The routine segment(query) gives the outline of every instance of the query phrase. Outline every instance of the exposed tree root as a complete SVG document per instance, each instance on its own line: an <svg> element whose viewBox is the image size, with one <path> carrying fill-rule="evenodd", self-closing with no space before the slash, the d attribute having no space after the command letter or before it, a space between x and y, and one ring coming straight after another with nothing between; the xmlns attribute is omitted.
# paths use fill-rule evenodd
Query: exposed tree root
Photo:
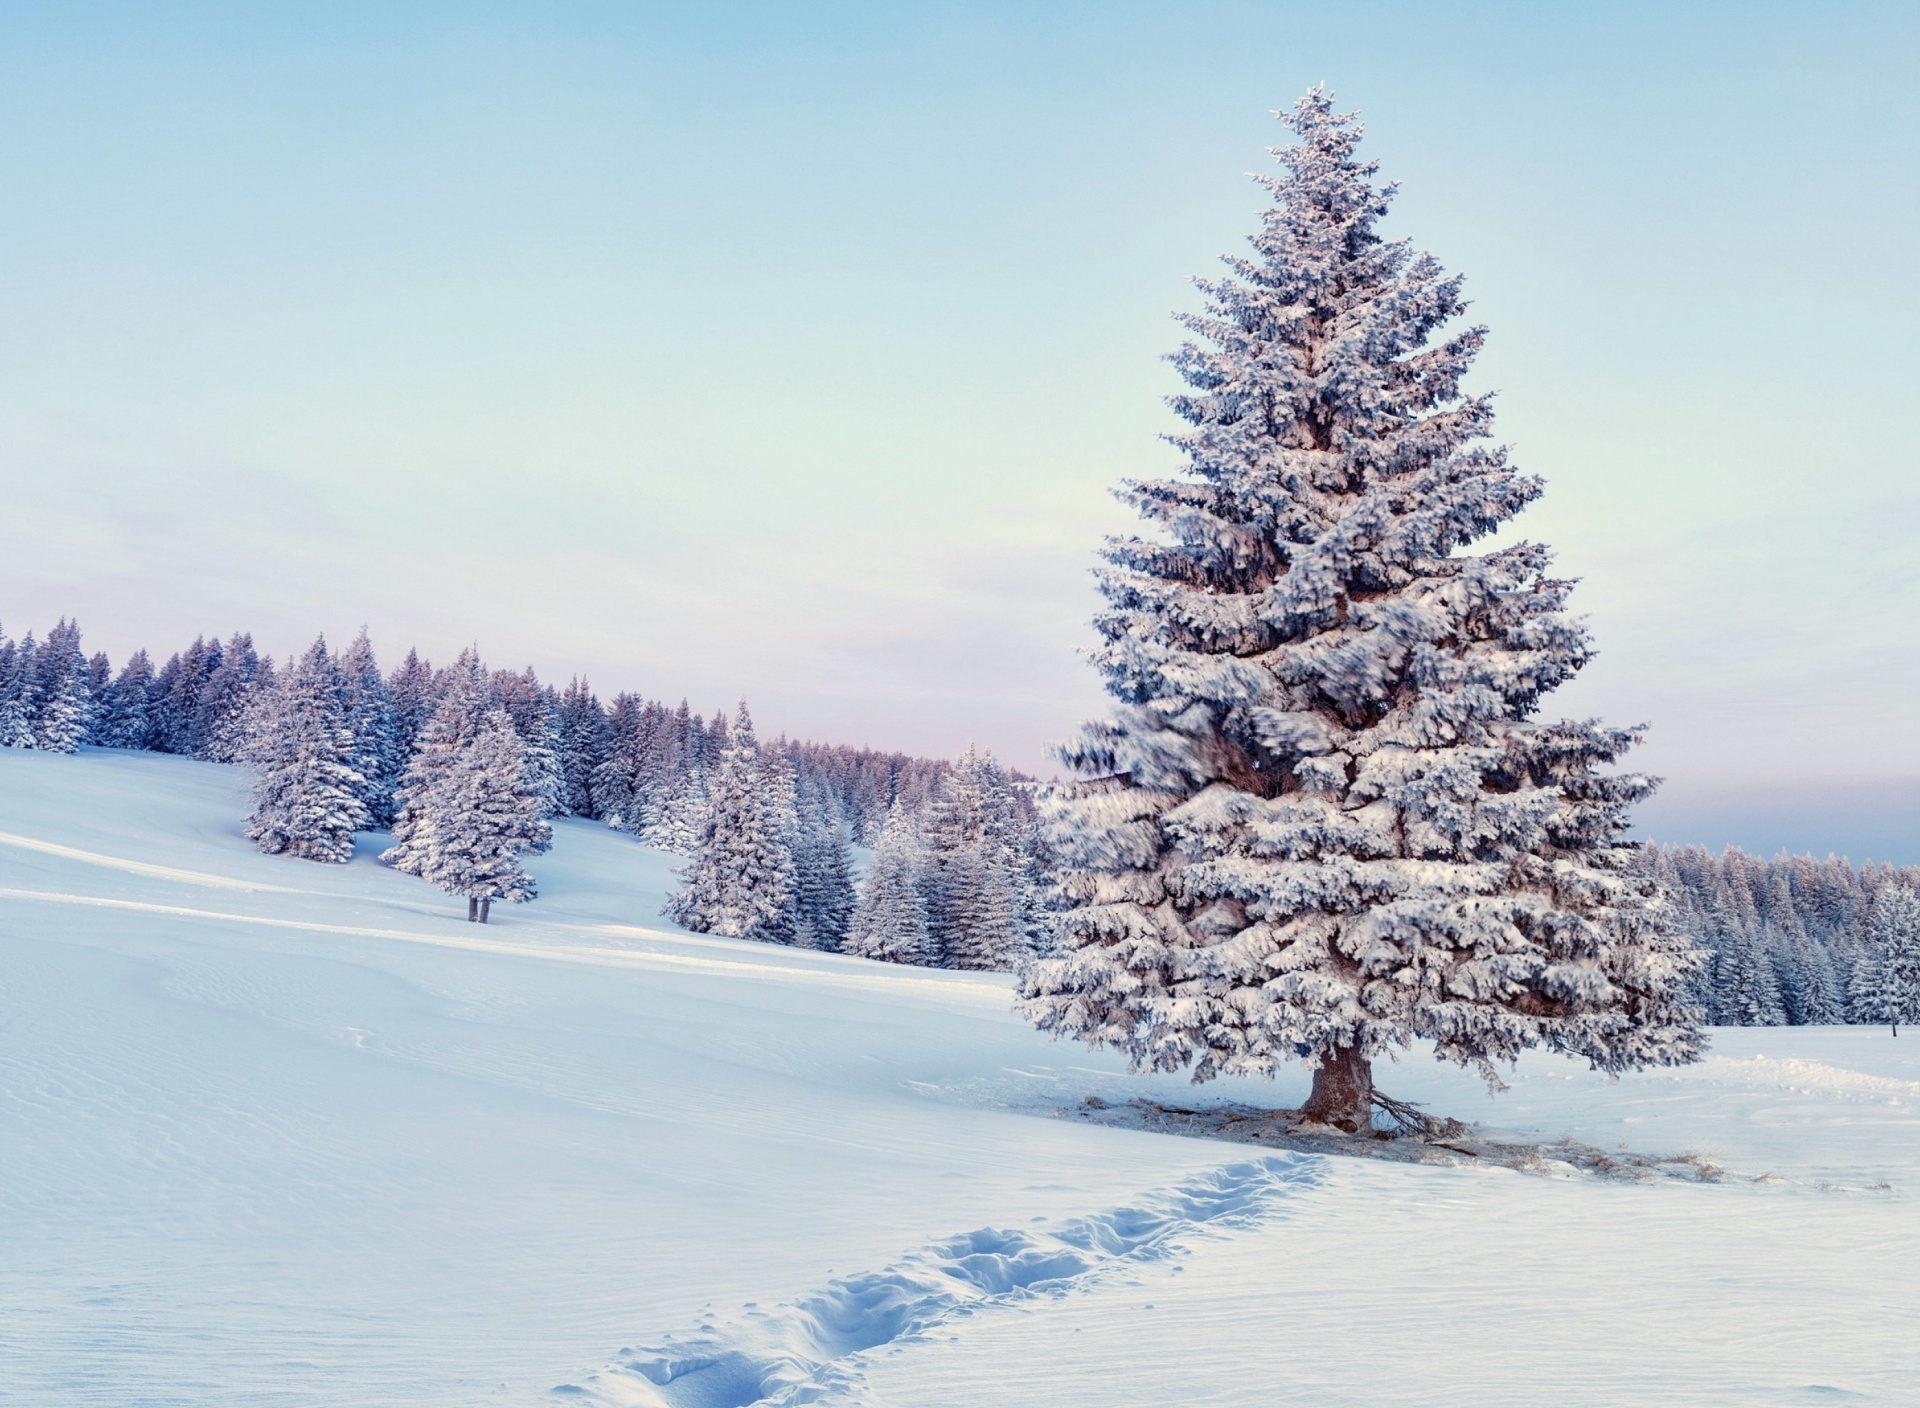
<svg viewBox="0 0 1920 1408"><path fill-rule="evenodd" d="M1692 1182L1718 1182L1725 1176L1723 1170L1699 1154L1658 1157L1623 1150L1609 1151L1570 1138L1550 1143L1521 1143L1489 1138L1461 1121L1430 1115L1413 1103L1375 1093L1373 1103L1392 1125L1355 1135L1304 1118L1301 1111L1228 1106L1189 1109L1138 1098L1118 1105L1090 1095L1081 1105L1057 1112L1062 1116L1107 1125L1335 1155L1442 1165L1484 1164L1549 1177L1591 1176L1620 1182L1649 1182L1664 1178Z"/></svg>

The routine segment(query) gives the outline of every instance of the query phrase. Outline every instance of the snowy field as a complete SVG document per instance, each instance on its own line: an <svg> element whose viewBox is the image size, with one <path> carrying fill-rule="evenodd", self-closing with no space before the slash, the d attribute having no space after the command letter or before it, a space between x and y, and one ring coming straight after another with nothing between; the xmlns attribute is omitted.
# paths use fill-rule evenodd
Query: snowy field
<svg viewBox="0 0 1920 1408"><path fill-rule="evenodd" d="M470 926L457 902L374 863L371 841L342 869L254 855L240 835L240 774L175 758L93 751L74 758L0 751L0 1402L36 1405L338 1405L850 1403L879 1405L1920 1404L1920 1035L1841 1029L1722 1031L1701 1067L1608 1083L1565 1061L1529 1060L1499 1098L1419 1055L1380 1072L1383 1088L1507 1135L1709 1157L1725 1178L1638 1184L1284 1153L1050 1118L1087 1097L1298 1103L1303 1074L1266 1086L1132 1079L1114 1061L1040 1039L1009 1012L1008 983L678 934L656 919L673 861L594 825L560 822L554 852L531 862L544 898Z"/></svg>

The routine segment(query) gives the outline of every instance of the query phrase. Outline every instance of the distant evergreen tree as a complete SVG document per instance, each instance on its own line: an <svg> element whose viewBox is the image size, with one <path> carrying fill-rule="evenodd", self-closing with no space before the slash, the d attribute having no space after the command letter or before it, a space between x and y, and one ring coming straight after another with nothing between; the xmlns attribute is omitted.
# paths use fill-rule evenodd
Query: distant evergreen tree
<svg viewBox="0 0 1920 1408"><path fill-rule="evenodd" d="M936 786L921 829L926 848L923 885L934 950L947 966L980 970L1011 970L1025 951L1024 879L1015 848L1015 829L1004 775L990 755L982 756L972 746Z"/></svg>
<svg viewBox="0 0 1920 1408"><path fill-rule="evenodd" d="M322 637L314 643L271 696L271 705L260 717L265 725L248 751L258 774L246 833L261 851L329 863L344 863L351 857L353 833L371 824L360 795L364 779L352 768L353 738L346 724L342 700L344 680Z"/></svg>
<svg viewBox="0 0 1920 1408"><path fill-rule="evenodd" d="M845 831L832 796L824 786L816 783L808 789L804 804L799 810L799 825L793 848L794 880L794 942L798 947L837 952L846 940L857 897Z"/></svg>
<svg viewBox="0 0 1920 1408"><path fill-rule="evenodd" d="M763 773L751 722L743 700L721 753L712 785L711 807L697 854L681 871L682 884L663 912L676 923L696 932L776 942L791 913L792 860L779 834L779 819L762 794Z"/></svg>
<svg viewBox="0 0 1920 1408"><path fill-rule="evenodd" d="M487 676L476 652L468 649L444 673L432 717L421 732L397 797L397 813L391 829L394 844L382 856L382 861L406 873L427 877L436 865L438 798L447 791L448 779L462 754L471 747L491 711L499 709L489 693ZM419 667L410 651L409 661Z"/></svg>
<svg viewBox="0 0 1920 1408"><path fill-rule="evenodd" d="M425 798L425 831L432 837L427 863L414 872L451 894L469 898L469 919L487 923L494 899L522 902L537 897L536 883L519 865L519 857L548 850L552 829L542 815L544 801L530 789L525 747L506 710L494 703L481 712L473 739L460 751L434 791Z"/></svg>
<svg viewBox="0 0 1920 1408"><path fill-rule="evenodd" d="M1758 933L1735 934L1729 938L1727 948L1718 956L1722 969L1719 977L1722 1005L1718 1020L1725 1025L1750 1026L1787 1025L1787 1019L1776 970L1765 938Z"/></svg>
<svg viewBox="0 0 1920 1408"><path fill-rule="evenodd" d="M565 814L564 801L565 783L560 760L558 723L554 715L555 702L550 691L543 688L531 666L518 675L510 671L496 671L493 677L493 695L504 707L521 741L526 766L526 788L537 798L543 818Z"/></svg>
<svg viewBox="0 0 1920 1408"><path fill-rule="evenodd" d="M567 814L589 818L599 816L593 798L593 778L606 752L610 736L605 714L586 680L576 675L562 696L559 709L560 767L564 782L563 801Z"/></svg>
<svg viewBox="0 0 1920 1408"><path fill-rule="evenodd" d="M221 651L218 664L208 674L195 697L188 735L188 751L197 759L225 763L236 763L241 743L240 720L250 686L260 664L250 634L237 631Z"/></svg>
<svg viewBox="0 0 1920 1408"><path fill-rule="evenodd" d="M402 770L412 758L439 702L432 665L421 659L415 650L409 649L404 660L388 678L387 685L393 720L395 753L402 761Z"/></svg>
<svg viewBox="0 0 1920 1408"><path fill-rule="evenodd" d="M18 643L0 639L0 747L30 749L36 746L32 722L37 709L36 662L39 649L30 630Z"/></svg>
<svg viewBox="0 0 1920 1408"><path fill-rule="evenodd" d="M156 695L153 703L155 751L192 756L193 723L198 712L200 695L207 681L219 667L225 653L218 639L196 638L187 650L173 656L161 670L156 682Z"/></svg>
<svg viewBox="0 0 1920 1408"><path fill-rule="evenodd" d="M1888 1024L1897 1038L1899 1025L1920 1023L1920 893L1907 884L1895 882L1883 885L1876 895L1868 916L1868 937L1874 950L1855 996L1856 1019Z"/></svg>
<svg viewBox="0 0 1920 1408"><path fill-rule="evenodd" d="M92 704L89 732L85 742L92 746L101 746L101 734L108 712L113 675L109 657L103 652L95 652L87 661L88 691Z"/></svg>
<svg viewBox="0 0 1920 1408"><path fill-rule="evenodd" d="M876 960L916 966L935 966L937 959L921 889L921 870L924 854L904 809L897 802L880 834L875 859L860 894L842 950L849 954Z"/></svg>
<svg viewBox="0 0 1920 1408"><path fill-rule="evenodd" d="M637 694L624 691L614 697L606 719L607 742L591 782L593 812L610 826L636 833L643 827L644 800L638 793L641 733L645 715L645 700Z"/></svg>
<svg viewBox="0 0 1920 1408"><path fill-rule="evenodd" d="M1784 972L1790 975L1781 983L1789 1023L1793 1025L1833 1025L1845 1022L1847 1005L1843 987L1829 949L1797 927L1783 941Z"/></svg>
<svg viewBox="0 0 1920 1408"><path fill-rule="evenodd" d="M79 624L62 618L35 654L30 724L34 746L44 751L67 754L76 752L92 730L94 711L87 658L82 648Z"/></svg>
<svg viewBox="0 0 1920 1408"><path fill-rule="evenodd" d="M712 806L706 772L700 768L686 774L676 792L657 808L643 835L648 845L660 850L691 857L698 853L711 818Z"/></svg>
<svg viewBox="0 0 1920 1408"><path fill-rule="evenodd" d="M353 738L353 766L363 779L361 797L375 827L391 827L397 810L396 794L408 760L400 740L400 726L387 681L382 677L365 625L341 657L340 666L345 685L344 704L346 721Z"/></svg>
<svg viewBox="0 0 1920 1408"><path fill-rule="evenodd" d="M153 741L151 700L154 684L154 672L147 652L141 648L130 657L104 695L104 704L97 721L98 740L102 746L127 749L148 749Z"/></svg>
<svg viewBox="0 0 1920 1408"><path fill-rule="evenodd" d="M782 889L783 908L777 919L767 927L761 937L768 941L790 944L795 942L799 916L795 854L801 842L797 791L793 770L783 751L777 747L759 749L759 773L758 794L774 844L784 861L785 879Z"/></svg>

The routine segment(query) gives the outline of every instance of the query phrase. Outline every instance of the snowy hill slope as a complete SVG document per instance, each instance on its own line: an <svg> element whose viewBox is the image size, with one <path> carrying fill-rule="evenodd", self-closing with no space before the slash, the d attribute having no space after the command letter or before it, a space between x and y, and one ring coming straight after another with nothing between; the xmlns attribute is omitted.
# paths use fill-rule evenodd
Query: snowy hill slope
<svg viewBox="0 0 1920 1408"><path fill-rule="evenodd" d="M475 927L449 898L372 862L373 840L338 869L255 855L240 835L239 773L158 755L0 753L0 1403L81 1404L867 1403L871 1404L1920 1403L1912 1308L1920 1298L1920 1039L1838 1029L1722 1033L1703 1067L1609 1084L1563 1061L1529 1061L1499 1099L1418 1055L1381 1073L1387 1089L1514 1133L1710 1155L1730 1171L1721 1184L1619 1184L1276 1153L1043 1117L1088 1096L1294 1103L1305 1081L1192 1089L1035 1036L1008 1012L1008 983L989 976L921 972L678 933L656 918L674 861L594 826L561 822L553 854L534 859L544 898Z"/></svg>

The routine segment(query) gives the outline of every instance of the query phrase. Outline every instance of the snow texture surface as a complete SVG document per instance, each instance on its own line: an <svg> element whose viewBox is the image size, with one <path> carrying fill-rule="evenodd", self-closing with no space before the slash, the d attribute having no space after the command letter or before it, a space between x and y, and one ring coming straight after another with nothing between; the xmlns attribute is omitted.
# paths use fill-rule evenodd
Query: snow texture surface
<svg viewBox="0 0 1920 1408"><path fill-rule="evenodd" d="M362 837L352 862L325 868L257 854L242 835L246 778L232 769L163 755L0 753L0 1403L25 1405L960 1404L1911 1404L1919 1400L1920 1040L1862 1028L1723 1029L1703 1064L1609 1081L1568 1060L1528 1056L1501 1097L1419 1050L1379 1072L1385 1089L1511 1136L1701 1154L1726 1171L1720 1182L1644 1184L1295 1155L1048 1118L1086 1098L1297 1104L1305 1073L1194 1088L1036 1035L1011 1013L1009 982L680 933L653 922L677 861L599 825L563 820L538 868L543 897L480 928L430 885L372 863L381 838Z"/></svg>

